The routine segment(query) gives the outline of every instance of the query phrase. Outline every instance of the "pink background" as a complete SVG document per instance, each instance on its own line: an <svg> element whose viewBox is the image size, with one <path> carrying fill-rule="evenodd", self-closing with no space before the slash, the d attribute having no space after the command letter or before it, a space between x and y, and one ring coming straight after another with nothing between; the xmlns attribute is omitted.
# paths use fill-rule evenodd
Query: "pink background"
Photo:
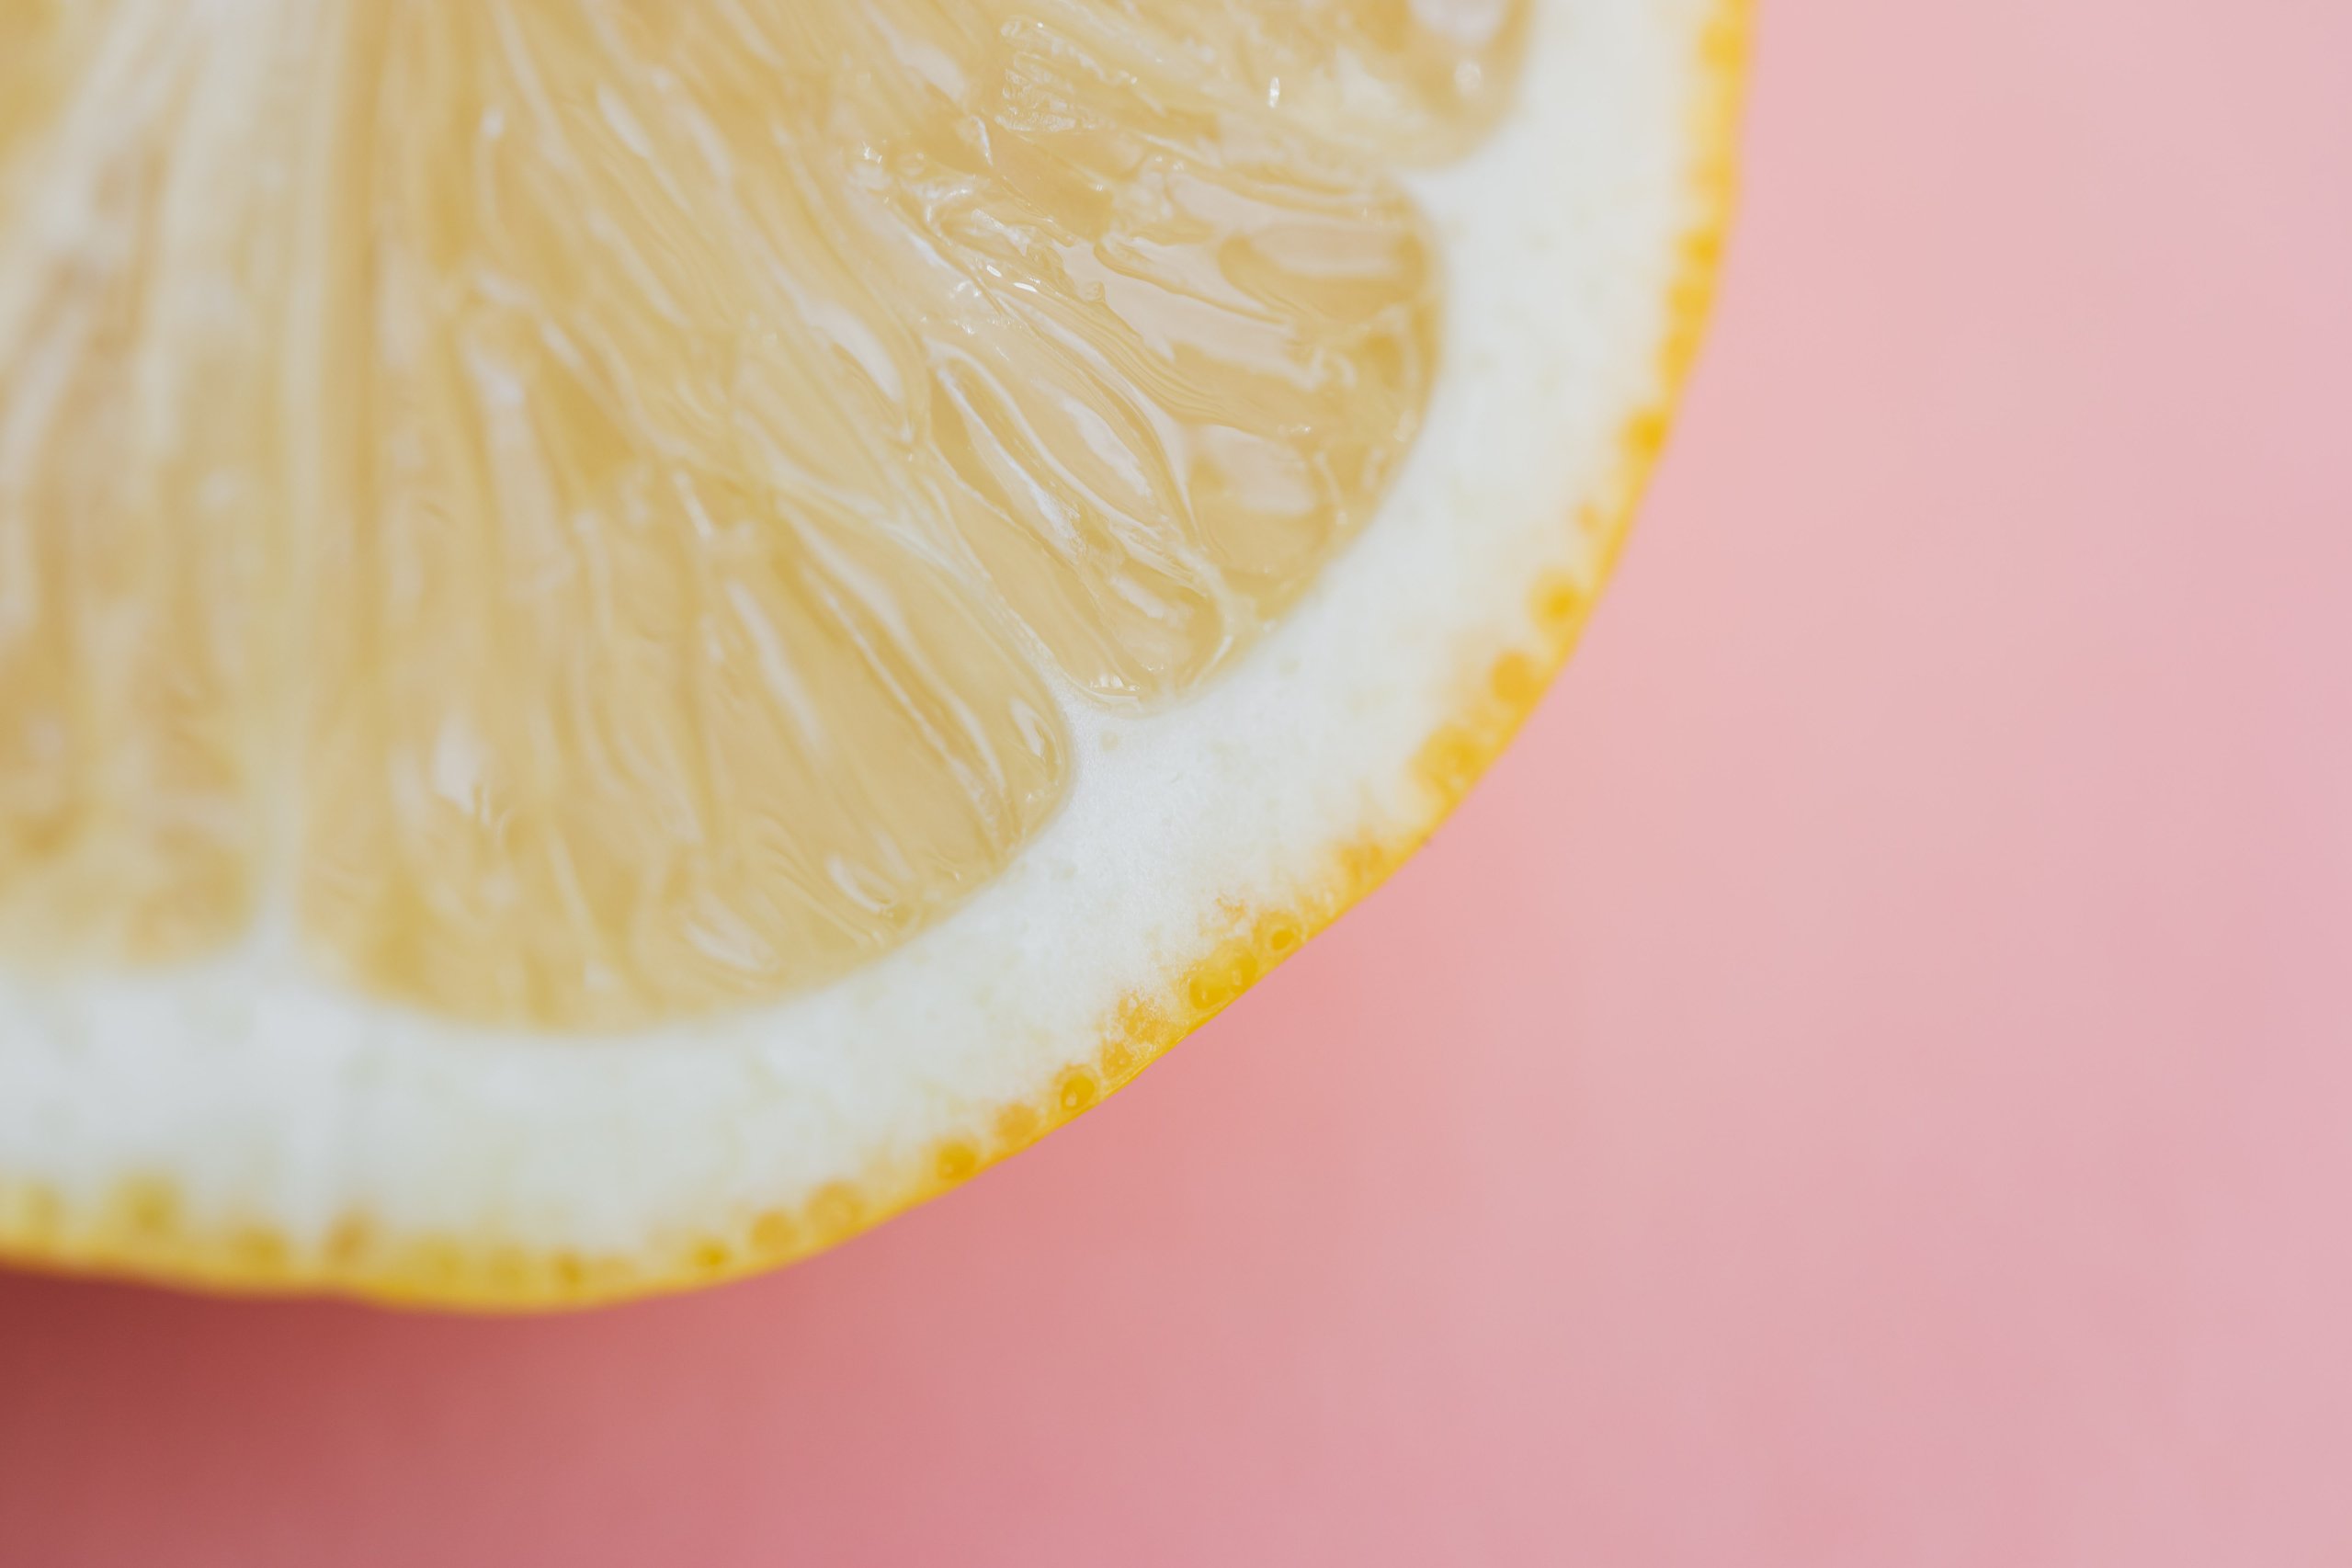
<svg viewBox="0 0 2352 1568"><path fill-rule="evenodd" d="M1029 1563L2266 1564L2352 1562L2352 9L2332 0L1783 0L1767 6L1752 122L1750 194L1716 336L1638 543L1578 665L1488 785L1399 881L1118 1101L971 1187L799 1271L711 1294L556 1322L428 1321L332 1306L243 1306L0 1275L0 1562L17 1565Z"/></svg>

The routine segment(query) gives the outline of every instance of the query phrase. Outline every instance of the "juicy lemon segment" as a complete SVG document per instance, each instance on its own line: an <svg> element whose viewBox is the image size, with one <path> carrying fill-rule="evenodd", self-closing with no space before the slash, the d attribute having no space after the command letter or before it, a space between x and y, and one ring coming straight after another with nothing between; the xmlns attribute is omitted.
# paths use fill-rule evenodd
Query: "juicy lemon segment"
<svg viewBox="0 0 2352 1568"><path fill-rule="evenodd" d="M252 129L299 112L298 28L255 45L181 6L15 6L0 21L15 48L0 50L0 945L42 959L84 949L134 959L186 958L241 928L254 908L260 839L253 790L272 690L283 687L270 648L288 519L284 479L295 443L281 417L283 303L297 283L290 245L298 194Z"/></svg>
<svg viewBox="0 0 2352 1568"><path fill-rule="evenodd" d="M1517 57L1523 5L1352 0L1270 8L1228 0L483 0L0 2L0 951L105 963L196 957L277 920L335 982L482 1023L624 1028L835 977L924 926L998 873L1056 808L1073 768L1064 703L1162 700L1192 690L1280 616L1376 508L1421 423L1439 351L1434 239L1385 166L1459 153L1498 114Z"/></svg>
<svg viewBox="0 0 2352 1568"><path fill-rule="evenodd" d="M1099 0L1083 12L1122 50L1150 50L1150 59L1200 62L1219 87L1283 111L1323 134L1405 163L1429 163L1466 153L1503 114L1520 70L1528 19L1526 0L1299 0L1272 6L1258 0Z"/></svg>

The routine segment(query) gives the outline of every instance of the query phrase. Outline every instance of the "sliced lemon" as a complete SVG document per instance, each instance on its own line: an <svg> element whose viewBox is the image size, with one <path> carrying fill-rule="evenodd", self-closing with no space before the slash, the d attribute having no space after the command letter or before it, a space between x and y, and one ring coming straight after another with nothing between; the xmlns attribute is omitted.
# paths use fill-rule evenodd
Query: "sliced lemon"
<svg viewBox="0 0 2352 1568"><path fill-rule="evenodd" d="M785 1262L971 1174L1115 1089L1369 888L1458 798L1562 658L1605 572L1690 348L1720 237L1742 8L1726 0L0 0L0 1256L198 1282L506 1306L616 1298Z"/></svg>

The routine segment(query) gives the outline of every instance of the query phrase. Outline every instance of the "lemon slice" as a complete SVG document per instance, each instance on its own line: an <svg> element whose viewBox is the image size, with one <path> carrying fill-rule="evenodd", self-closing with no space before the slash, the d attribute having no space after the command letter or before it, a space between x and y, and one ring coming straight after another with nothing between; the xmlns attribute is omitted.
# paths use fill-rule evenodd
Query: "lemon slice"
<svg viewBox="0 0 2352 1568"><path fill-rule="evenodd" d="M1720 237L1743 9L1732 0L0 0L0 1256L214 1285L509 1307L613 1299L787 1262L970 1176L1117 1088L1370 887L1460 795L1562 659L1605 573L1693 342Z"/></svg>

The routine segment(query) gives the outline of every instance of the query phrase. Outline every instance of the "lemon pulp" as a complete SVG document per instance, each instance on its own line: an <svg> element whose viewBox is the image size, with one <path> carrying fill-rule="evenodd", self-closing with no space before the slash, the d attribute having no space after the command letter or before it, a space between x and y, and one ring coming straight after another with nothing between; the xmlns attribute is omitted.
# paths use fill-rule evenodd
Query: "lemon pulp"
<svg viewBox="0 0 2352 1568"><path fill-rule="evenodd" d="M322 971L352 986L480 1022L601 1029L774 995L836 975L916 931L997 872L1054 810L1074 765L1062 706L1178 698L1246 647L1372 512L1413 438L1440 350L1435 244L1391 167L1462 151L1501 109L1524 27L1518 4L1346 0L1270 8L1236 0L219 0L0 1L0 951L40 963L153 963L202 955L281 917Z"/></svg>

